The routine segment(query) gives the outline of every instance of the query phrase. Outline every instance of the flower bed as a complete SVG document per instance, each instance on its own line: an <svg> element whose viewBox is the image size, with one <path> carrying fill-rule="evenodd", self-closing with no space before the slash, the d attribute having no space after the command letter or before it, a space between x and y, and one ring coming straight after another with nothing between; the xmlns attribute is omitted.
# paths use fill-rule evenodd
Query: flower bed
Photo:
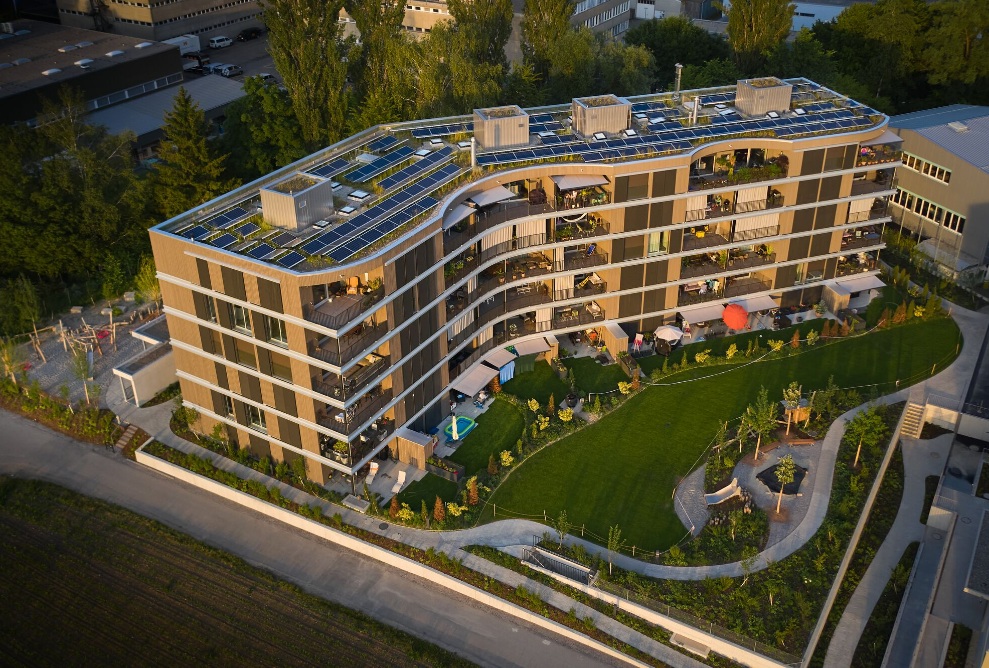
<svg viewBox="0 0 989 668"><path fill-rule="evenodd" d="M58 400L41 390L37 381L24 385L18 385L8 378L1 378L0 383L0 407L19 414L54 430L97 445L113 446L122 433L122 429L116 422L116 415L109 410L81 404L74 407L67 399Z"/></svg>

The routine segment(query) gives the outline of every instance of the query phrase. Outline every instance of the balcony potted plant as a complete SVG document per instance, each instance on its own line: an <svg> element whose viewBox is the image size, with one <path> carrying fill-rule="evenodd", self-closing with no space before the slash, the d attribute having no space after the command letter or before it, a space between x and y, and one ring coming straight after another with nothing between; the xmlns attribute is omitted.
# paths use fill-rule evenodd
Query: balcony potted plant
<svg viewBox="0 0 989 668"><path fill-rule="evenodd" d="M349 447L347 443L339 440L333 444L333 456L335 460L341 463L345 463L349 455Z"/></svg>

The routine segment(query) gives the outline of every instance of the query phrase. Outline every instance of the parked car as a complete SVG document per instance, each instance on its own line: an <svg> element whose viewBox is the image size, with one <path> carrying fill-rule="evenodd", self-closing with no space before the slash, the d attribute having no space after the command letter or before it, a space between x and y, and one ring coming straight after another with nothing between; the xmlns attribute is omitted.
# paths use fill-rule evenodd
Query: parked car
<svg viewBox="0 0 989 668"><path fill-rule="evenodd" d="M242 42L259 38L263 33L262 29L258 27L251 27L243 30L239 33L236 39Z"/></svg>
<svg viewBox="0 0 989 668"><path fill-rule="evenodd" d="M234 41L230 38L225 36L218 36L212 37L209 41L209 47L215 49L223 48L231 46Z"/></svg>
<svg viewBox="0 0 989 668"><path fill-rule="evenodd" d="M253 76L260 79L263 84L276 84L277 82L276 78L272 74L268 73L260 73Z"/></svg>
<svg viewBox="0 0 989 668"><path fill-rule="evenodd" d="M237 76L243 74L243 70L240 66L236 65L225 65L219 72L220 75L227 78Z"/></svg>
<svg viewBox="0 0 989 668"><path fill-rule="evenodd" d="M212 63L203 67L204 71L209 74L219 74L225 68L230 66L229 64L221 63Z"/></svg>

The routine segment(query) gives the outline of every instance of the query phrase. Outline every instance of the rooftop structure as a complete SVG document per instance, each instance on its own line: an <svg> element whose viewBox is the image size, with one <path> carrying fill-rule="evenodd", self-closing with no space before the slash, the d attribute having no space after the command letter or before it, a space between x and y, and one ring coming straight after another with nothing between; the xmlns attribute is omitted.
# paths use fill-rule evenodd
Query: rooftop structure
<svg viewBox="0 0 989 668"><path fill-rule="evenodd" d="M68 83L81 91L89 109L97 109L150 92L182 81L182 67L178 47L112 34L35 21L23 20L8 24L10 32L0 32L0 122L7 123L32 120L40 112L43 99L57 100L58 89Z"/></svg>
<svg viewBox="0 0 989 668"><path fill-rule="evenodd" d="M474 394L496 375L507 344L545 354L555 348L555 335L591 329L613 354L628 348L629 336L669 323L717 322L727 302L739 303L748 313L813 304L827 298L860 308L876 285L876 262L899 154L884 115L803 78L757 88L790 93L785 105L757 116L738 109L736 86L668 94L625 99L608 96L534 109L480 110L477 115L376 126L153 228L151 234L184 399L202 415L204 430L222 423L235 441L272 457L304 456L313 480L324 481L334 470L352 478L384 449L401 458L396 428L426 433L448 414L450 398ZM521 146L487 148L475 137L475 122L528 120L528 135ZM308 193L296 212L317 209L327 213L286 226L276 219L265 194ZM575 133L581 112L616 111L624 122L605 129Z"/></svg>

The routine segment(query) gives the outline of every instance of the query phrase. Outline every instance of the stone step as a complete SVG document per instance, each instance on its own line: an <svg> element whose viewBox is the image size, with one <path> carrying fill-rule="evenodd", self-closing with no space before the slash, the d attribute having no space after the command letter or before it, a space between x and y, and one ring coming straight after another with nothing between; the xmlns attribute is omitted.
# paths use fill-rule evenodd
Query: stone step
<svg viewBox="0 0 989 668"><path fill-rule="evenodd" d="M133 425L129 425L115 444L115 448L122 449L130 440L137 431L138 430L137 426Z"/></svg>

